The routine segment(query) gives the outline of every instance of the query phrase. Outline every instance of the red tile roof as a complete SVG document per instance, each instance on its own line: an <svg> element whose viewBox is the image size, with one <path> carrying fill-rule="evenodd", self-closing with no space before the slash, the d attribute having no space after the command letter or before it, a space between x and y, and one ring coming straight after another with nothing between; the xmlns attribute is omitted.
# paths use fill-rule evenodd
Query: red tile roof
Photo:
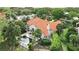
<svg viewBox="0 0 79 59"><path fill-rule="evenodd" d="M61 23L61 22L62 21L58 20L55 22L50 23L50 26L51 30L56 31L57 29L56 30L57 25Z"/></svg>
<svg viewBox="0 0 79 59"><path fill-rule="evenodd" d="M33 19L32 19L27 22L28 25L34 25L42 31L45 36L49 36L48 35L47 25L50 24L50 26L51 30L55 31L56 30L56 26L60 23L62 22L59 20L55 22L50 22L46 20L41 19L37 17Z"/></svg>
<svg viewBox="0 0 79 59"><path fill-rule="evenodd" d="M5 14L2 12L0 12L0 17L5 17Z"/></svg>

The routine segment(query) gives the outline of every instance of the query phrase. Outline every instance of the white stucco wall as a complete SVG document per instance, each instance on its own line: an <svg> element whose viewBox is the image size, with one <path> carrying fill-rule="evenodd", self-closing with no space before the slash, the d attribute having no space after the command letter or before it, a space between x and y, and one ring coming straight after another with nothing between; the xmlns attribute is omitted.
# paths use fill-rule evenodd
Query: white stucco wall
<svg viewBox="0 0 79 59"><path fill-rule="evenodd" d="M28 48L28 44L30 43L30 39L28 38L32 38L32 34L29 33L31 32L27 32L21 35L20 45L26 48ZM23 36L26 36L24 39Z"/></svg>
<svg viewBox="0 0 79 59"><path fill-rule="evenodd" d="M24 48L28 48L28 44L30 43L29 38L21 38L20 45L24 47Z"/></svg>
<svg viewBox="0 0 79 59"><path fill-rule="evenodd" d="M17 20L23 20L21 19L25 18L29 17L29 19L33 19L36 15L34 14L30 14L32 15L24 15L16 16Z"/></svg>
<svg viewBox="0 0 79 59"><path fill-rule="evenodd" d="M50 24L47 25L48 34L47 38L50 39L51 33L51 31Z"/></svg>
<svg viewBox="0 0 79 59"><path fill-rule="evenodd" d="M45 37L43 33L42 32L41 38L43 39Z"/></svg>

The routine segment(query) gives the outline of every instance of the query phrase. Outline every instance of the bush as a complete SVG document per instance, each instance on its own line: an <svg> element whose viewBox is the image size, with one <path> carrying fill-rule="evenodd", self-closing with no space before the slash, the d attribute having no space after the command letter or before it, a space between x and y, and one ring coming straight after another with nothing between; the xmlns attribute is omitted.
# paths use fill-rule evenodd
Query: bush
<svg viewBox="0 0 79 59"><path fill-rule="evenodd" d="M33 45L32 43L29 43L28 48L29 51L33 51L34 50Z"/></svg>
<svg viewBox="0 0 79 59"><path fill-rule="evenodd" d="M68 40L69 42L69 37L72 33L73 34L77 35L78 34L75 28L73 27L72 27L68 29L68 31L65 36Z"/></svg>
<svg viewBox="0 0 79 59"><path fill-rule="evenodd" d="M51 40L47 39L42 39L41 41L41 45L47 45L47 46L51 45Z"/></svg>
<svg viewBox="0 0 79 59"><path fill-rule="evenodd" d="M76 23L78 23L79 21L79 20L74 20L72 24L73 24L74 27L76 27ZM79 27L79 26L78 25L78 27Z"/></svg>
<svg viewBox="0 0 79 59"><path fill-rule="evenodd" d="M71 44L68 44L67 47L68 51L77 51L77 47L75 47Z"/></svg>
<svg viewBox="0 0 79 59"><path fill-rule="evenodd" d="M57 25L56 29L57 27L57 31L56 31L59 36L62 34L63 30L63 24L58 24L60 25Z"/></svg>

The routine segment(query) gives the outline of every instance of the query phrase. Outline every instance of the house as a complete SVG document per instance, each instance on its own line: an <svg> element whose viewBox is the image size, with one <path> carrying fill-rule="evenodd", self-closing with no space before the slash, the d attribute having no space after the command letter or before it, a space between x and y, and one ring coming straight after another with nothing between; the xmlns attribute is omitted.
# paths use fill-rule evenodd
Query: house
<svg viewBox="0 0 79 59"><path fill-rule="evenodd" d="M30 32L26 32L28 33L25 33L21 35L21 39L20 42L19 42L22 47L27 48L28 48L28 44L32 41L32 34Z"/></svg>
<svg viewBox="0 0 79 59"><path fill-rule="evenodd" d="M48 20L44 20L37 17L36 17L32 19L27 22L27 23L29 26L29 31L28 31L25 33L21 35L20 45L25 48L28 48L28 45L32 40L34 38L36 42L37 40L38 42L39 38L36 38L36 39L33 37L32 32L37 29L40 29L42 32L41 38L46 38L50 39L51 34L52 32L57 30L56 27L57 25L61 23L61 21L59 20L55 22L49 22Z"/></svg>
<svg viewBox="0 0 79 59"><path fill-rule="evenodd" d="M56 27L57 25L61 23L61 22L62 21L58 20L55 22L50 22L47 20L40 19L39 17L36 17L32 19L27 22L27 23L29 26L30 31L32 29L36 29L37 28L41 30L42 32L42 38L47 37L47 38L50 37L50 36L52 32L57 30Z"/></svg>
<svg viewBox="0 0 79 59"><path fill-rule="evenodd" d="M1 12L0 13L0 19L2 19L6 17L5 13Z"/></svg>
<svg viewBox="0 0 79 59"><path fill-rule="evenodd" d="M27 19L27 18L31 19L35 17L37 15L33 14L30 14L32 15L22 15L16 16L16 19L19 20Z"/></svg>

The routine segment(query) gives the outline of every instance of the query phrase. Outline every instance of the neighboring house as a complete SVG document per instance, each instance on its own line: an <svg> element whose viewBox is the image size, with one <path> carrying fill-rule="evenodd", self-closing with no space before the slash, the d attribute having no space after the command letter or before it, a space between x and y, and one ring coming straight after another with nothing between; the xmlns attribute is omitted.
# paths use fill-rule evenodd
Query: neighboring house
<svg viewBox="0 0 79 59"><path fill-rule="evenodd" d="M16 16L17 20L21 20L29 18L30 19L34 18L36 15L34 14L30 14L32 15L24 15Z"/></svg>
<svg viewBox="0 0 79 59"><path fill-rule="evenodd" d="M37 17L35 18L34 18L28 21L27 23L29 26L29 28L33 28L34 29L39 28L42 32L42 38L47 37L47 38L50 37L50 36L52 32L57 30L56 27L57 25L61 23L61 21L59 20L55 22L50 22L46 20L41 19Z"/></svg>
<svg viewBox="0 0 79 59"><path fill-rule="evenodd" d="M16 16L16 19L19 20L24 20L22 19L26 18L28 17L25 15L19 15L21 16Z"/></svg>
<svg viewBox="0 0 79 59"><path fill-rule="evenodd" d="M6 17L5 13L1 12L0 13L0 17L1 19Z"/></svg>
<svg viewBox="0 0 79 59"><path fill-rule="evenodd" d="M33 38L31 33L30 32L26 32L28 33L25 33L21 35L21 39L20 42L19 42L22 47L27 48L28 48L28 44L31 42L32 38Z"/></svg>
<svg viewBox="0 0 79 59"><path fill-rule="evenodd" d="M27 48L28 48L28 44L30 43L29 40L30 39L25 36L23 36L20 41L21 42L19 42L22 47Z"/></svg>

